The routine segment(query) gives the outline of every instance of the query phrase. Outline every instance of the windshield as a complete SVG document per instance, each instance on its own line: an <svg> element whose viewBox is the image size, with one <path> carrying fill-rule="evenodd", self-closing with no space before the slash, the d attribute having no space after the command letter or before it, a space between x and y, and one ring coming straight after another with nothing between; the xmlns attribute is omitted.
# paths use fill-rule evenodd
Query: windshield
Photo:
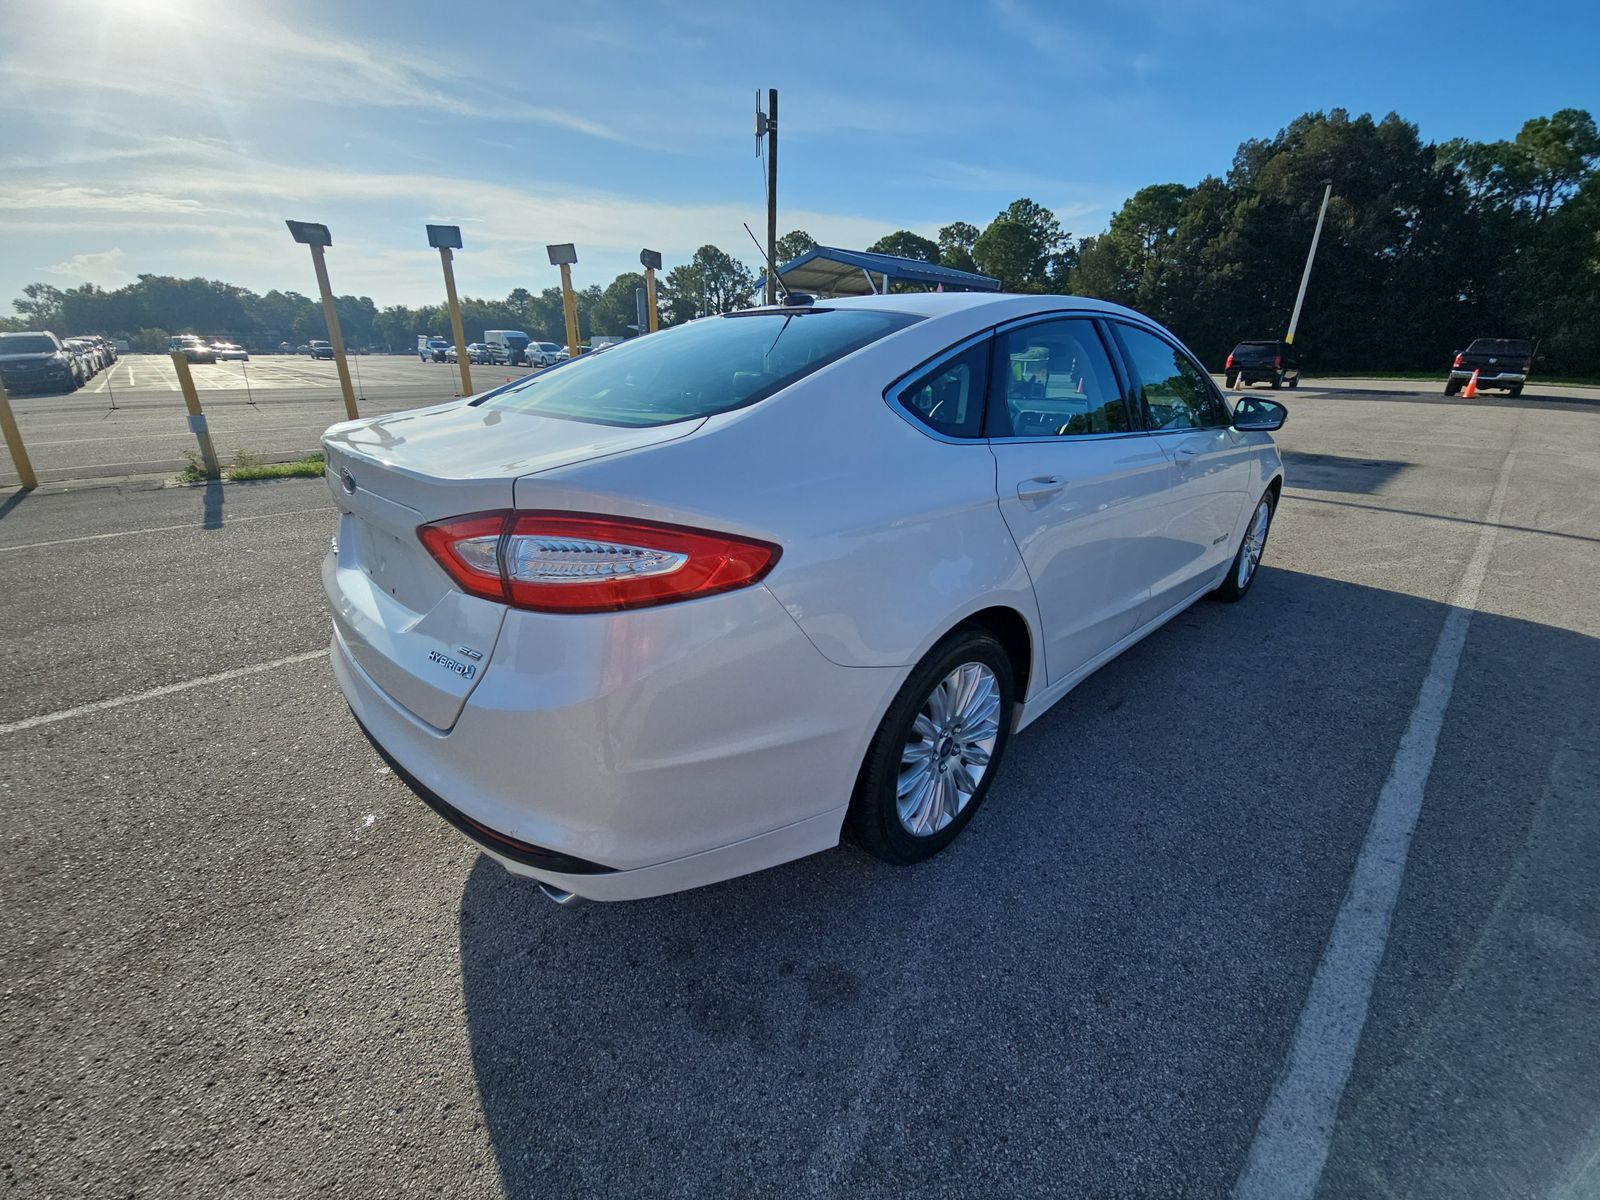
<svg viewBox="0 0 1600 1200"><path fill-rule="evenodd" d="M871 310L768 311L708 318L616 346L603 355L583 357L485 400L487 405L546 416L633 427L653 426L708 416L758 402L818 369L918 320L912 315Z"/></svg>
<svg viewBox="0 0 1600 1200"><path fill-rule="evenodd" d="M47 334L0 334L0 355L36 354L41 353L55 353L57 349L55 342Z"/></svg>
<svg viewBox="0 0 1600 1200"><path fill-rule="evenodd" d="M541 350L547 352L557 352L560 348L556 343L550 342L539 342L534 344Z"/></svg>

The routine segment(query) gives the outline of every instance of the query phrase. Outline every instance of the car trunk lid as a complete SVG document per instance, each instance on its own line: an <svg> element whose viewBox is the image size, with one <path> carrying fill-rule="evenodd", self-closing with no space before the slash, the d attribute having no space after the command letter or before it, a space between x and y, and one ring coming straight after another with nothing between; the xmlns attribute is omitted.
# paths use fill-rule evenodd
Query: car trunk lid
<svg viewBox="0 0 1600 1200"><path fill-rule="evenodd" d="M355 662L397 704L436 729L449 729L486 669L506 611L503 605L461 592L418 540L417 527L435 520L514 506L514 482L520 477L685 436L703 421L637 429L550 418L459 402L333 426L323 437L328 487L341 516L335 549L325 564L324 577L339 634Z"/></svg>

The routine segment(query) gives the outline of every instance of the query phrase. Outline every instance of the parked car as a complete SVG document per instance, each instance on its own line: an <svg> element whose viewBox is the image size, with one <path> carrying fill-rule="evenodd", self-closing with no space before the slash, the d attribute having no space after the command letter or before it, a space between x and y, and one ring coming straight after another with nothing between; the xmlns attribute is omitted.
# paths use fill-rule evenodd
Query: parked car
<svg viewBox="0 0 1600 1200"><path fill-rule="evenodd" d="M314 359L334 359L333 349L330 342L314 340L309 343L309 354Z"/></svg>
<svg viewBox="0 0 1600 1200"><path fill-rule="evenodd" d="M445 362L450 343L441 337L433 335L417 335L417 350L420 360L424 362Z"/></svg>
<svg viewBox="0 0 1600 1200"><path fill-rule="evenodd" d="M70 393L82 384L74 356L53 333L46 331L0 333L0 380L8 391L20 393L38 391Z"/></svg>
<svg viewBox="0 0 1600 1200"><path fill-rule="evenodd" d="M1477 338L1455 355L1444 389L1445 395L1457 395L1475 371L1479 372L1477 386L1506 390L1512 397L1520 396L1529 377L1536 347L1531 340L1511 338Z"/></svg>
<svg viewBox="0 0 1600 1200"><path fill-rule="evenodd" d="M1286 385L1292 389L1297 388L1300 380L1300 370L1298 358L1292 344L1281 340L1254 340L1240 342L1227 357L1224 369L1225 384L1228 388L1243 387L1259 382L1267 382L1274 390Z"/></svg>
<svg viewBox="0 0 1600 1200"><path fill-rule="evenodd" d="M562 348L558 343L544 341L531 342L525 351L530 366L539 367L547 367L553 365L563 357Z"/></svg>
<svg viewBox="0 0 1600 1200"><path fill-rule="evenodd" d="M341 423L324 434L331 494L342 516L322 574L333 614L332 667L358 721L400 778L484 851L558 898L628 899L694 887L823 850L845 835L887 862L916 863L949 844L981 805L1012 738L1096 668L1208 594L1238 601L1254 582L1284 476L1271 434L1286 417L1276 401L1244 396L1234 409L1181 343L1149 318L1106 302L1071 297L949 293L876 296L801 307L753 309L688 323L474 397L415 412ZM1215 749L1196 728L1196 754Z"/></svg>
<svg viewBox="0 0 1600 1200"><path fill-rule="evenodd" d="M530 343L529 335L524 332L516 330L485 330L483 339L485 343L497 348L498 352L503 355L505 363L523 365L529 362L525 352Z"/></svg>
<svg viewBox="0 0 1600 1200"><path fill-rule="evenodd" d="M97 373L111 362L110 355L100 339L86 335L75 335L66 339L67 343L75 348L84 358L91 376Z"/></svg>
<svg viewBox="0 0 1600 1200"><path fill-rule="evenodd" d="M209 343L195 335L177 335L169 338L168 351L182 353L189 363L214 363L217 355Z"/></svg>
<svg viewBox="0 0 1600 1200"><path fill-rule="evenodd" d="M216 342L211 345L218 361L249 361L249 353L236 344L225 342Z"/></svg>
<svg viewBox="0 0 1600 1200"><path fill-rule="evenodd" d="M98 356L94 349L83 339L70 337L63 340L63 346L72 357L74 368L80 384L87 382L98 372Z"/></svg>
<svg viewBox="0 0 1600 1200"><path fill-rule="evenodd" d="M100 335L95 340L100 344L106 363L111 364L115 363L121 355L119 350L117 344L114 340Z"/></svg>

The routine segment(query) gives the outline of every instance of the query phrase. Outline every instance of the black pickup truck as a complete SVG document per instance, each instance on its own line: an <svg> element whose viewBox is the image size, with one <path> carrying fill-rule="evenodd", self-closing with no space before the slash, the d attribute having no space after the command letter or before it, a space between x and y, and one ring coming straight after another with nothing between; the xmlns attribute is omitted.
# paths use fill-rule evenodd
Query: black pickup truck
<svg viewBox="0 0 1600 1200"><path fill-rule="evenodd" d="M1525 339L1503 338L1476 338L1463 350L1455 355L1444 389L1444 395L1457 395L1476 370L1478 375L1477 387L1504 389L1513 397L1520 396L1529 377L1535 350L1534 343Z"/></svg>
<svg viewBox="0 0 1600 1200"><path fill-rule="evenodd" d="M1243 387L1258 382L1267 382L1274 390L1285 385L1292 389L1297 388L1300 377L1299 363L1292 345L1282 340L1241 341L1227 357L1224 369L1225 382L1228 388Z"/></svg>

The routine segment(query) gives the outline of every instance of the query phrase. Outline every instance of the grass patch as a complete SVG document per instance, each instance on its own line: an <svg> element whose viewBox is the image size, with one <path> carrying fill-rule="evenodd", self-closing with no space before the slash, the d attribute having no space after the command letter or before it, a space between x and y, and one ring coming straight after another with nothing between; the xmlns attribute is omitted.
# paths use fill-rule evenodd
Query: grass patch
<svg viewBox="0 0 1600 1200"><path fill-rule="evenodd" d="M235 450L232 462L223 472L223 478L228 481L240 482L294 478L321 478L325 471L325 457L320 451L293 462L266 462L260 454L243 449ZM209 482L203 460L197 451L187 449L184 453L186 464L177 477L177 482L185 484L197 484Z"/></svg>
<svg viewBox="0 0 1600 1200"><path fill-rule="evenodd" d="M325 471L325 459L322 453L317 453L293 462L267 463L257 460L246 462L244 455L236 455L233 465L227 472L227 478L234 481L266 480L288 478L321 478Z"/></svg>

